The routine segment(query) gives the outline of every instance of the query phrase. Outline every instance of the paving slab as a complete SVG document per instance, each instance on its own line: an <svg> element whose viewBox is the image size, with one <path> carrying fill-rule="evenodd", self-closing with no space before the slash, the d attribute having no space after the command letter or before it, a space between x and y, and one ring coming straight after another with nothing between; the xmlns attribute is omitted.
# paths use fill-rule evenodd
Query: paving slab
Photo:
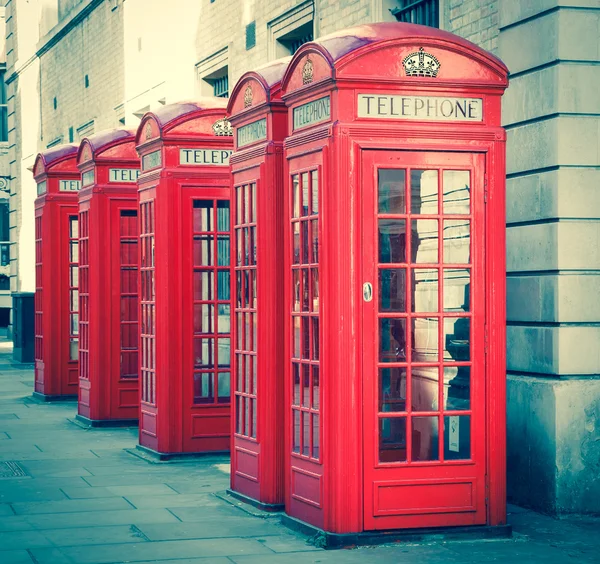
<svg viewBox="0 0 600 564"><path fill-rule="evenodd" d="M140 531L135 525L122 525L120 526L100 526L83 528L51 529L43 531L43 536L49 540L53 546L66 547L89 545L101 545L119 543L132 543L147 542L147 538Z"/></svg>
<svg viewBox="0 0 600 564"><path fill-rule="evenodd" d="M134 507L139 509L150 508L165 508L188 507L195 507L200 506L204 507L217 506L224 503L213 495L207 493L203 494L170 495L168 496L163 495L150 497L140 496L127 496L126 498Z"/></svg>
<svg viewBox="0 0 600 564"><path fill-rule="evenodd" d="M85 512L134 509L134 507L123 498L108 498L106 499L78 500L52 501L45 502L13 503L11 505L17 515L41 514Z"/></svg>
<svg viewBox="0 0 600 564"><path fill-rule="evenodd" d="M2 552L2 564L35 564L31 557L29 553L25 550L13 550L11 551L6 551Z"/></svg>
<svg viewBox="0 0 600 564"><path fill-rule="evenodd" d="M15 531L13 532L0 532L0 562L4 562L2 552L11 550L20 549L24 547L31 548L46 547L53 546L51 542L39 531Z"/></svg>

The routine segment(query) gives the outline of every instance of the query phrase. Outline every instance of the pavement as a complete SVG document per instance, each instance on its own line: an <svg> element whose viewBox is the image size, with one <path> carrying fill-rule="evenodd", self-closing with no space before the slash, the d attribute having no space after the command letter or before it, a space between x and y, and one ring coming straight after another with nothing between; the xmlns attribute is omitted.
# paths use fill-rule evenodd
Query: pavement
<svg viewBox="0 0 600 564"><path fill-rule="evenodd" d="M310 544L311 540L282 526L277 516L267 518L260 512L218 497L229 485L229 460L225 457L208 457L184 463L151 463L130 453L137 443L137 429L87 429L72 423L76 410L75 402L44 404L32 400L33 368L13 363L11 343L0 340L0 564L88 564L135 563L193 564L411 563L420 564L490 562L565 564L600 563L600 518L582 517L559 520L511 505L508 518L515 532L511 539L479 541L454 541L406 542L347 550L323 550Z"/></svg>

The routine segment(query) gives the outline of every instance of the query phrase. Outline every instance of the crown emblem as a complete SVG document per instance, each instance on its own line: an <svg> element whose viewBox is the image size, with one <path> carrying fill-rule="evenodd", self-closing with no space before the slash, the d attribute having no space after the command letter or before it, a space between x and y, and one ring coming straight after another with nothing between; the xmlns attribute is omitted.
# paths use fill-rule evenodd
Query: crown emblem
<svg viewBox="0 0 600 564"><path fill-rule="evenodd" d="M227 119L223 118L216 121L212 126L213 131L216 136L233 136L233 131L232 127L230 123Z"/></svg>
<svg viewBox="0 0 600 564"><path fill-rule="evenodd" d="M152 127L150 122L147 122L145 129L145 139L148 140L152 138Z"/></svg>
<svg viewBox="0 0 600 564"><path fill-rule="evenodd" d="M418 52L411 53L403 59L403 64L406 76L427 77L435 78L439 71L441 65L437 58L431 54L424 51L425 50L421 47Z"/></svg>
<svg viewBox="0 0 600 564"><path fill-rule="evenodd" d="M250 84L248 84L245 90L244 95L244 108L248 108L248 107L252 106L253 100L253 92L252 88Z"/></svg>
<svg viewBox="0 0 600 564"><path fill-rule="evenodd" d="M302 80L304 85L308 84L313 82L314 73L314 69L313 64L310 58L307 58L303 66L302 71Z"/></svg>

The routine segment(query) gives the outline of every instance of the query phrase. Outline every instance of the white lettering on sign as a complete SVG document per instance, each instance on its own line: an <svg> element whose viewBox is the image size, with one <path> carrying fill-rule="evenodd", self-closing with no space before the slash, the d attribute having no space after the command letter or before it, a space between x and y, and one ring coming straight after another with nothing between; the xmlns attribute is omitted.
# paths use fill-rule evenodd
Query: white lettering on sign
<svg viewBox="0 0 600 564"><path fill-rule="evenodd" d="M405 119L414 120L453 121L460 121L483 122L483 99L475 98L437 97L423 96L382 95L376 94L358 94L357 114L359 118Z"/></svg>
<svg viewBox="0 0 600 564"><path fill-rule="evenodd" d="M162 154L160 149L158 150L147 154L142 157L142 171L144 171L155 168L159 167L162 163Z"/></svg>
<svg viewBox="0 0 600 564"><path fill-rule="evenodd" d="M109 182L114 183L136 183L140 171L137 169L109 169Z"/></svg>
<svg viewBox="0 0 600 564"><path fill-rule="evenodd" d="M460 452L459 443L459 416L448 416L449 424L449 442L448 447L449 451L456 452Z"/></svg>
<svg viewBox="0 0 600 564"><path fill-rule="evenodd" d="M322 98L315 100L294 108L293 113L293 126L294 130L325 121L330 120L330 97L327 96Z"/></svg>
<svg viewBox="0 0 600 564"><path fill-rule="evenodd" d="M37 192L38 196L46 193L47 189L47 182L45 181L41 182L37 185Z"/></svg>
<svg viewBox="0 0 600 564"><path fill-rule="evenodd" d="M79 191L81 187L81 181L77 180L59 180L59 191L64 192L70 192ZM93 181L93 171L91 171L92 177L92 183ZM90 173L85 173L88 174Z"/></svg>
<svg viewBox="0 0 600 564"><path fill-rule="evenodd" d="M238 148L243 147L257 141L262 140L267 138L267 127L266 118L264 118L259 120L238 128L237 131L237 142Z"/></svg>
<svg viewBox="0 0 600 564"><path fill-rule="evenodd" d="M225 166L229 164L229 158L233 151L232 150L224 149L197 148L199 149L180 149L180 164L195 165L204 165Z"/></svg>

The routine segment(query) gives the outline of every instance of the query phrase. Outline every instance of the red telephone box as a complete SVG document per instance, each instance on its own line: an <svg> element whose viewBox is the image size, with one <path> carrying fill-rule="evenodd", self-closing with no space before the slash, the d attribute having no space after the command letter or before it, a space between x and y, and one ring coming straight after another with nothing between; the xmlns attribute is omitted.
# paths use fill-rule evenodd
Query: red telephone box
<svg viewBox="0 0 600 564"><path fill-rule="evenodd" d="M82 140L78 154L78 167L81 172L82 186L79 196L79 289L80 311L79 386L79 406L77 418L93 426L115 426L137 423L139 406L138 367L138 262L137 177L139 173L139 160L136 149L134 132L125 130L108 130Z"/></svg>
<svg viewBox="0 0 600 564"><path fill-rule="evenodd" d="M505 163L505 134L500 125L501 96L507 85L507 70L500 60L465 40L447 32L414 24L384 23L351 28L302 46L293 57L283 81L284 99L289 109L290 136L285 140L287 162L286 323L287 448L286 511L291 517L327 531L329 543L348 543L373 531L475 525L497 534L505 523Z"/></svg>
<svg viewBox="0 0 600 564"><path fill-rule="evenodd" d="M80 174L76 166L77 145L60 145L38 154L33 170L38 196L35 202L35 243L36 277L35 310L35 389L33 396L45 401L77 398L78 385L78 342L79 338L78 303L78 221L77 200L80 187Z"/></svg>
<svg viewBox="0 0 600 564"><path fill-rule="evenodd" d="M233 495L241 495L265 510L283 509L284 493L284 436L280 427L284 417L283 372L284 360L281 339L284 324L283 267L284 208L283 141L287 134L287 108L281 99L280 83L290 58L285 58L243 75L234 88L227 108L235 131L235 151L231 159L234 238L233 242L235 274L233 282L235 321L233 328L234 349L233 380L233 446L231 456L231 488Z"/></svg>
<svg viewBox="0 0 600 564"><path fill-rule="evenodd" d="M147 113L142 120L136 136L141 163L139 183L140 207L140 363L141 385L140 445L164 458L182 453L228 451L230 435L230 380L231 360L230 309L230 191L229 158L232 151L231 127L225 116L227 100L219 98L205 98L200 101L168 105L153 113Z"/></svg>

